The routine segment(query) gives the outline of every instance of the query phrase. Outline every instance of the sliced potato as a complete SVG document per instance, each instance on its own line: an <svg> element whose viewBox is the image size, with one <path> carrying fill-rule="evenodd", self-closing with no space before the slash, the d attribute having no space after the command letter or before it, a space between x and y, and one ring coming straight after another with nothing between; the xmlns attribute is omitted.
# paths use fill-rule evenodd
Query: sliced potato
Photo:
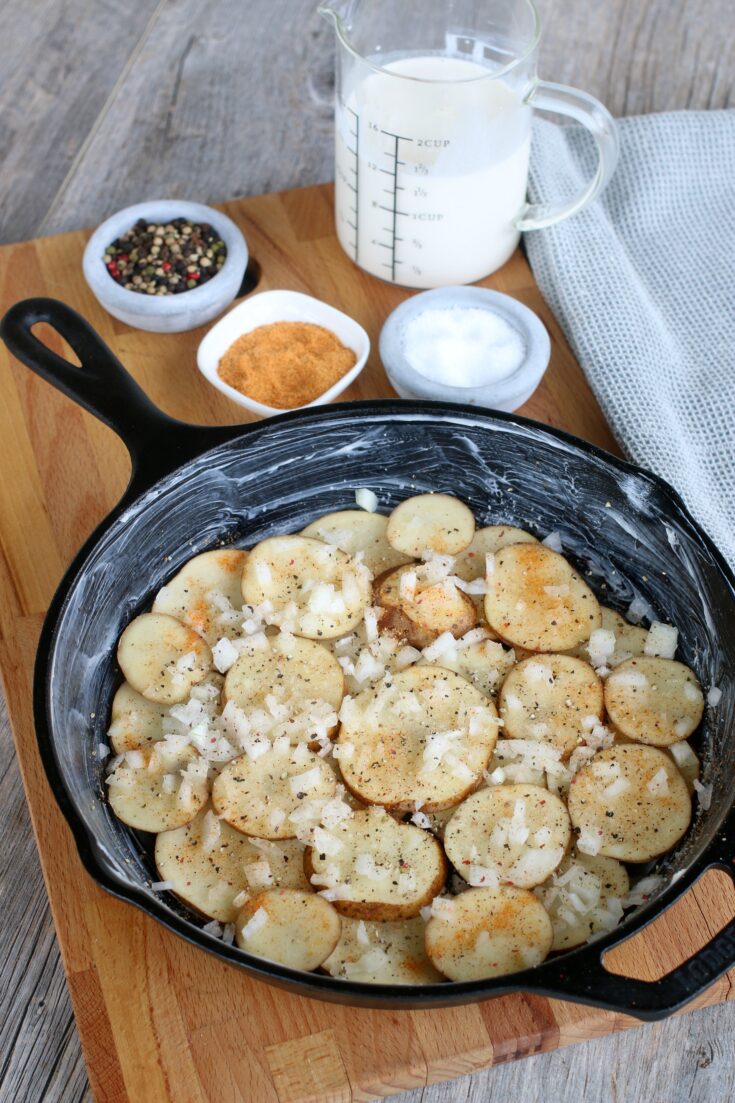
<svg viewBox="0 0 735 1103"><path fill-rule="evenodd" d="M236 614L242 607L241 578L247 554L244 550L232 548L219 548L198 555L189 560L175 576L159 590L152 607L153 612L171 615L195 630L213 647L220 638L239 636L240 628Z"/></svg>
<svg viewBox="0 0 735 1103"><path fill-rule="evenodd" d="M532 892L504 885L496 888L471 889L451 899L451 906L429 920L425 933L427 955L439 971L451 981L469 981L504 975L538 965L547 957L552 944L553 934L551 921L544 907Z"/></svg>
<svg viewBox="0 0 735 1103"><path fill-rule="evenodd" d="M247 837L210 812L202 810L190 823L183 827L157 834L154 857L161 879L173 883L172 891L201 914L223 923L234 923L238 908L234 902L241 893L259 891L265 884L311 891L303 870L303 844L293 839L256 845Z"/></svg>
<svg viewBox="0 0 735 1103"><path fill-rule="evenodd" d="M562 801L544 788L532 785L500 785L480 790L464 801L449 822L444 832L444 844L447 857L460 875L475 887L507 882L522 888L531 888L544 882L560 864L569 846L571 835L571 826L568 813Z"/></svg>
<svg viewBox="0 0 735 1103"><path fill-rule="evenodd" d="M594 720L601 724L604 707L602 682L589 664L574 656L551 654L543 654L521 661L508 675L499 694L499 710L504 722L504 737L510 739L535 740L548 743L559 749L566 758L590 730Z"/></svg>
<svg viewBox="0 0 735 1103"><path fill-rule="evenodd" d="M477 624L476 608L471 598L449 582L442 582L432 585L418 584L411 597L407 591L402 592L401 579L409 572L413 573L413 566L407 566L387 573L377 580L374 589L374 601L383 611L380 617L380 629L406 641L409 645L419 648L426 647L444 632L450 632L459 639Z"/></svg>
<svg viewBox="0 0 735 1103"><path fill-rule="evenodd" d="M414 666L396 675L391 686L363 692L343 706L336 754L345 783L362 801L411 812L418 804L425 811L439 810L457 803L478 786L497 740L497 713L493 703L458 674L440 667Z"/></svg>
<svg viewBox="0 0 735 1103"><path fill-rule="evenodd" d="M170 705L183 701L188 697L192 687L204 679L212 667L212 656L208 645L198 633L167 614L157 613L145 613L134 619L122 633L117 650L117 659L124 676L133 688L149 700Z"/></svg>
<svg viewBox="0 0 735 1103"><path fill-rule="evenodd" d="M592 631L601 625L600 607L593 593L581 577L561 555L542 544L522 543L506 546L495 555L493 568L488 577L488 588L485 598L485 615L490 626L506 641L533 651L557 652L567 650L588 639Z"/></svg>
<svg viewBox="0 0 735 1103"><path fill-rule="evenodd" d="M602 629L613 633L615 637L614 651L606 659L606 666L612 668L616 667L628 659L644 654L644 649L648 635L648 630L637 625L630 624L620 614L606 606L601 606ZM589 662L590 656L588 646L588 639L568 652Z"/></svg>
<svg viewBox="0 0 735 1103"><path fill-rule="evenodd" d="M413 985L438 983L444 980L426 956L424 936L425 924L420 917L395 921L379 922L359 920L343 916L340 939L334 951L323 963L323 968L333 976L365 983Z"/></svg>
<svg viewBox="0 0 735 1103"><path fill-rule="evenodd" d="M191 746L173 750L163 742L126 752L125 758L106 777L110 804L117 817L129 826L138 830L156 833L180 827L192 821L207 801L209 793L209 783L207 779L207 764Z"/></svg>
<svg viewBox="0 0 735 1103"><path fill-rule="evenodd" d="M411 561L409 557L391 547L387 538L388 518L378 513L369 513L363 510L345 510L324 515L313 522L302 531L302 535L334 545L351 556L363 551L365 564L375 576Z"/></svg>
<svg viewBox="0 0 735 1103"><path fill-rule="evenodd" d="M297 535L268 538L257 545L249 553L242 577L242 591L245 602L257 606L269 600L284 623L289 623L296 634L313 639L331 639L347 633L358 625L371 598L371 574L364 566L342 551L321 541Z"/></svg>
<svg viewBox="0 0 735 1103"><path fill-rule="evenodd" d="M675 660L641 656L623 663L608 676L605 685L605 705L612 721L622 733L637 742L664 747L688 738L701 722L704 706L704 698L699 682L689 667Z"/></svg>
<svg viewBox="0 0 735 1103"><path fill-rule="evenodd" d="M246 648L226 674L224 689L224 701L231 701L244 710L272 705L283 724L283 730L291 736L293 743L314 738L316 732L308 723L296 722L297 714L303 714L305 706L310 702L323 701L338 711L344 695L344 678L341 668L333 654L322 645L309 639L280 634L267 640L266 646ZM336 715L329 729L330 733L337 729Z"/></svg>
<svg viewBox="0 0 735 1103"><path fill-rule="evenodd" d="M215 812L238 830L246 834L266 839L283 839L297 836L297 822L290 818L304 801L315 802L328 800L336 793L337 777L327 762L302 745L292 749L272 748L254 760L246 754L228 762L215 781L212 790L212 801Z"/></svg>
<svg viewBox="0 0 735 1103"><path fill-rule="evenodd" d="M573 825L578 831L577 848L581 853L598 854L632 863L647 862L669 851L685 833L691 820L691 799L685 782L669 755L654 747L631 743L615 745L600 752L575 775L568 795L568 809Z"/></svg>
<svg viewBox="0 0 735 1103"><path fill-rule="evenodd" d="M330 852L320 851L313 845L305 854L305 868L310 881L319 890L334 890L334 906L340 913L351 917L381 921L412 917L439 892L446 878L447 866L441 847L433 835L414 826L397 822L380 807L356 812L330 831Z"/></svg>
<svg viewBox="0 0 735 1103"><path fill-rule="evenodd" d="M251 954L296 969L311 971L319 967L333 951L340 937L341 920L334 908L324 899L316 895L288 888L265 890L247 902L236 918L236 940L239 947Z"/></svg>
<svg viewBox="0 0 735 1103"><path fill-rule="evenodd" d="M442 665L458 673L488 697L494 697L515 663L515 653L495 640L485 639L442 655L441 660Z"/></svg>
<svg viewBox="0 0 735 1103"><path fill-rule="evenodd" d="M497 552L508 545L518 543L538 543L537 538L524 530L508 525L495 525L485 527L476 531L468 548L456 558L453 569L455 575L469 582L486 576L486 556Z"/></svg>
<svg viewBox="0 0 735 1103"><path fill-rule="evenodd" d="M163 721L167 714L167 706L148 700L135 690L125 681L119 688L114 696L111 711L111 722L107 733L114 753L118 754L154 743L163 738Z"/></svg>
<svg viewBox="0 0 735 1103"><path fill-rule="evenodd" d="M475 521L471 510L457 498L446 494L437 493L418 495L404 500L391 512L387 526L387 537L392 548L406 555L417 558L427 549L440 554L455 556L469 547L475 531Z"/></svg>
<svg viewBox="0 0 735 1103"><path fill-rule="evenodd" d="M554 935L552 951L567 950L582 944L595 935L613 929L623 917L622 900L630 890L630 879L624 866L614 858L581 854L575 851L565 857L555 874L543 885L535 890L551 918Z"/></svg>

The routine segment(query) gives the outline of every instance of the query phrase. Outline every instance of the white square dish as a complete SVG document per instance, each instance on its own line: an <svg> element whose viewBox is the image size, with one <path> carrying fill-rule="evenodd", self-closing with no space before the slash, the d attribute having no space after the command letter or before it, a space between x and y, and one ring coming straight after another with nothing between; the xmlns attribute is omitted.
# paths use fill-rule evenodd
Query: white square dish
<svg viewBox="0 0 735 1103"><path fill-rule="evenodd" d="M218 365L223 355L236 339L262 325L280 322L306 322L321 326L335 334L342 343L353 351L356 357L356 364L331 387L307 405L316 406L330 402L347 388L362 371L370 351L370 341L365 330L349 316L312 296L288 290L272 290L253 295L227 313L205 336L198 347L197 362L200 371L209 382L234 402L263 417L284 413L286 409L274 408L260 403L226 383L218 374Z"/></svg>

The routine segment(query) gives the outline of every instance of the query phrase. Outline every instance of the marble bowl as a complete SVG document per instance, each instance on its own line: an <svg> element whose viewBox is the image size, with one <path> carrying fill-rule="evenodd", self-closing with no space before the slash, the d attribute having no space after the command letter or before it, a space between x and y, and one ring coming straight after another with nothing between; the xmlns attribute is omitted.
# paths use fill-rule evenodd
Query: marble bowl
<svg viewBox="0 0 735 1103"><path fill-rule="evenodd" d="M393 311L383 326L379 345L380 355L391 384L400 397L465 403L508 412L514 411L529 399L538 386L547 368L550 356L550 341L546 329L536 314L517 300L502 293L479 287L458 286L432 290L412 296ZM424 376L408 362L405 347L405 333L408 323L425 311L443 308L449 309L464 308L482 309L493 313L506 321L522 338L525 348L525 356L519 367L508 376L481 386L459 386L441 383Z"/></svg>
<svg viewBox="0 0 735 1103"><path fill-rule="evenodd" d="M249 254L244 237L234 222L220 211L202 204L180 200L151 200L124 208L106 220L95 230L86 247L83 259L83 272L88 285L102 306L113 316L131 327L153 332L172 333L194 329L210 321L222 312L237 296L247 267ZM141 217L153 222L166 222L181 216L195 222L211 224L224 242L227 249L226 260L220 271L207 283L177 295L163 296L146 295L122 287L111 278L105 266L104 257L106 248Z"/></svg>

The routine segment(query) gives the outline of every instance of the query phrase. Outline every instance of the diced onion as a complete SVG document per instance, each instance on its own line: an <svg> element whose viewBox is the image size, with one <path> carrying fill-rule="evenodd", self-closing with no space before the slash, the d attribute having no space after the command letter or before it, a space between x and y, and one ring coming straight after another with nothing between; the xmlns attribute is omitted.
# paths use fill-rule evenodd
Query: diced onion
<svg viewBox="0 0 735 1103"><path fill-rule="evenodd" d="M669 659L674 659L678 642L678 628L654 620L649 630L644 646L644 655Z"/></svg>
<svg viewBox="0 0 735 1103"><path fill-rule="evenodd" d="M650 792L655 796L663 796L668 794L669 788L667 771L662 767L654 774L648 782L646 788Z"/></svg>
<svg viewBox="0 0 735 1103"><path fill-rule="evenodd" d="M268 923L268 914L264 908L260 907L256 911L241 930L241 935L243 940L247 941L258 933Z"/></svg>
<svg viewBox="0 0 735 1103"><path fill-rule="evenodd" d="M713 789L712 784L703 784L698 779L694 779L693 785L696 792L701 809L706 811L710 808L711 804Z"/></svg>
<svg viewBox="0 0 735 1103"><path fill-rule="evenodd" d="M558 531L552 531L541 543L555 552L562 553L563 549L563 545L561 535Z"/></svg>
<svg viewBox="0 0 735 1103"><path fill-rule="evenodd" d="M212 656L215 667L221 673L226 673L235 662L240 654L229 638L222 638L216 643L212 649Z"/></svg>
<svg viewBox="0 0 735 1103"><path fill-rule="evenodd" d="M361 487L355 491L355 500L358 507L368 512L372 513L376 512L379 503L377 496L373 491L367 488Z"/></svg>

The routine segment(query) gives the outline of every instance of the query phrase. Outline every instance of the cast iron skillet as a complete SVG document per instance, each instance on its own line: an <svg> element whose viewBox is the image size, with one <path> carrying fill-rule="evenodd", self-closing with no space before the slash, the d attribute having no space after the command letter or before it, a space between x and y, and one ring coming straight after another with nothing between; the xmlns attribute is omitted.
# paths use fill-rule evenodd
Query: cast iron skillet
<svg viewBox="0 0 735 1103"><path fill-rule="evenodd" d="M0 331L8 347L22 362L114 429L130 451L133 476L122 500L78 553L54 597L41 636L35 672L34 703L38 743L51 788L73 832L82 861L93 878L112 894L136 905L177 934L260 979L298 993L340 1003L383 1008L450 1006L519 990L577 1001L650 1019L665 1017L699 993L735 963L735 920L700 951L660 980L650 983L610 974L603 966L603 952L652 920L713 866L734 873L735 835L732 782L735 766L735 578L710 540L697 527L676 494L661 480L566 434L515 416L459 405L390 401L339 404L287 414L252 425L213 428L179 423L155 408L88 324L71 309L49 298L17 303L4 317ZM114 818L103 796L102 769L94 750L104 737L112 694L120 678L115 661L115 644L124 626L149 603L153 594L191 555L223 542L249 545L276 532L297 531L320 513L352 506L359 485L377 490L383 512L414 491L452 491L472 506L480 523L503 520L544 534L559 529L566 548L608 603L624 609L636 593L648 599L659 616L682 627L682 659L693 666L705 686L720 685L724 693L718 708L707 712L701 737L705 780L714 787L710 809L700 814L676 851L662 862L664 885L613 933L524 972L493 980L417 987L374 986L294 971L250 956L200 931L204 922L170 895L149 889L156 875L144 842ZM70 343L82 365L79 369L45 347L31 332L37 322L47 322Z"/></svg>

